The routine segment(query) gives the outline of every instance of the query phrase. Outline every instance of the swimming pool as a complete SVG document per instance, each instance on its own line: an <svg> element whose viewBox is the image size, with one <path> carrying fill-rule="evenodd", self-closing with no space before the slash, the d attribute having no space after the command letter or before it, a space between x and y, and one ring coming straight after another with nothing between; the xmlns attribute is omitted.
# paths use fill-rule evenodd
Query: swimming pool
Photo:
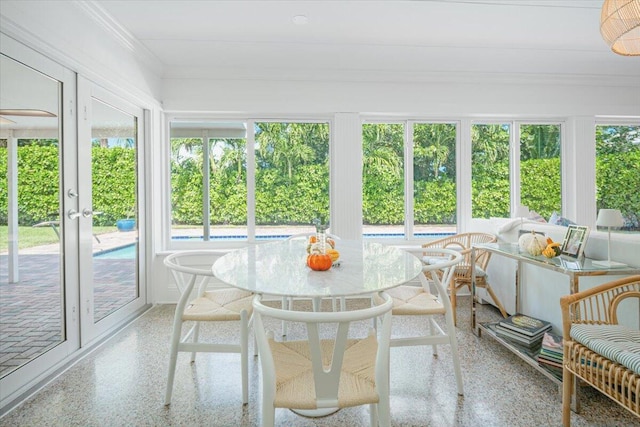
<svg viewBox="0 0 640 427"><path fill-rule="evenodd" d="M135 258L136 254L136 243L118 247L100 252L93 255L94 258L107 259L131 259Z"/></svg>
<svg viewBox="0 0 640 427"><path fill-rule="evenodd" d="M94 258L107 259L133 259L136 255L136 243L110 249L94 254ZM211 236L209 241L234 240L247 240L247 235L230 235L226 236ZM395 234L385 233L370 233L363 236L366 238L401 238L405 235L399 233ZM455 234L444 232L442 233L416 233L414 237L423 237L436 238L445 237ZM171 240L188 241L203 241L202 236L173 236ZM271 235L267 236L257 236L255 240L281 240L286 239L290 235Z"/></svg>
<svg viewBox="0 0 640 427"><path fill-rule="evenodd" d="M404 234L398 233L366 233L362 236L365 238L395 238L395 239L404 237ZM455 232L432 232L428 233L415 233L413 237L420 238L426 237L431 238L438 238L447 237L455 234ZM247 235L217 235L215 236L210 236L209 241L231 240L247 240ZM263 240L283 240L291 236L288 234L283 234L281 235L270 235L256 236L256 240L262 241ZM172 236L171 239L178 241L202 241L204 236Z"/></svg>

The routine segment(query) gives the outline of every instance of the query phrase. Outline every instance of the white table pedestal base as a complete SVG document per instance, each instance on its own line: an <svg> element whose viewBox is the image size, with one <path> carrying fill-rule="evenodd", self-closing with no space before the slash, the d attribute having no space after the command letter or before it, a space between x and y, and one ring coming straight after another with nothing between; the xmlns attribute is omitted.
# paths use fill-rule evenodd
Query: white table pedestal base
<svg viewBox="0 0 640 427"><path fill-rule="evenodd" d="M291 409L291 411L299 415L306 417L315 418L327 416L336 413L341 408L323 408L319 409L313 409L309 410L299 409Z"/></svg>

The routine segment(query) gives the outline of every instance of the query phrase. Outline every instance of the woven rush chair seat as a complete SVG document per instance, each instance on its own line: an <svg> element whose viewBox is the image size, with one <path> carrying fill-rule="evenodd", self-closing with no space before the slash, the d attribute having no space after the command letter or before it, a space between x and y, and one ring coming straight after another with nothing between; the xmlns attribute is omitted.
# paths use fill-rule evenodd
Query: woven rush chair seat
<svg viewBox="0 0 640 427"><path fill-rule="evenodd" d="M422 315L445 314L446 311L444 305L439 301L438 297L426 291L421 287L405 285L390 289L386 292L393 298L393 304L392 315Z"/></svg>
<svg viewBox="0 0 640 427"><path fill-rule="evenodd" d="M244 309L248 314L252 314L252 302L253 294L249 292L237 289L220 289L218 290L206 291L203 296L197 298L191 301L184 311L182 318L185 321L237 321L241 320L241 313Z"/></svg>
<svg viewBox="0 0 640 427"><path fill-rule="evenodd" d="M226 253L212 250L197 250L176 252L166 257L163 262L174 278L177 287L180 292L180 297L175 311L170 346L169 369L165 399L165 406L171 402L178 352L191 352L191 363L195 362L196 352L227 353L239 353L241 358L242 394L243 405L248 403L248 336L253 312L252 293L230 287L215 279L212 270L212 266L216 259ZM200 326L202 322L230 322L237 322L239 326L238 341L229 343L200 342ZM192 324L186 333L182 333L184 322ZM216 287L208 290L213 283Z"/></svg>
<svg viewBox="0 0 640 427"><path fill-rule="evenodd" d="M564 343L563 368L562 422L564 427L569 427L571 422L571 402L573 394L574 377L576 377L598 390L640 418L640 331L619 325L616 311L622 301L631 298L640 301L640 274L606 283L584 291L564 296L560 300L562 314ZM579 408L578 401L575 408Z"/></svg>
<svg viewBox="0 0 640 427"><path fill-rule="evenodd" d="M277 382L274 406L282 408L316 409L313 365L308 342L304 341L280 342L270 339L269 344L274 359ZM342 408L361 405L380 401L375 386L375 359L377 351L377 341L373 335L361 340L347 340L340 376L337 400L337 407ZM322 365L325 370L330 368L334 345L333 340L321 340L322 358Z"/></svg>
<svg viewBox="0 0 640 427"><path fill-rule="evenodd" d="M389 340L390 336L392 299L387 294L379 294L380 304L361 309L338 311L297 311L263 305L261 295L254 296L254 328L260 355L262 378L262 425L267 427L275 424L276 408L288 408L303 415L317 416L330 414L341 408L363 405L370 405L370 422L372 427L390 426L389 389ZM301 334L288 340L276 340L274 333L264 328L267 319L291 322ZM381 327L377 330L370 328L369 333L363 337L365 324L378 317L382 318ZM354 337L352 329L356 321L360 332Z"/></svg>
<svg viewBox="0 0 640 427"><path fill-rule="evenodd" d="M455 273L449 285L449 295L451 302L454 320L456 324L457 291L465 286L471 291L472 282L471 259L471 253L472 245L483 243L492 243L497 242L497 236L489 233L471 232L454 235L428 242L422 245L425 248L441 248L459 251L463 258L462 262L455 268ZM508 313L488 282L486 271L491 256L490 252L476 249L475 269L476 273L476 288L481 288L485 289L501 313L504 318L508 317ZM438 263L437 258L434 258L425 253L423 256L423 260L428 263Z"/></svg>

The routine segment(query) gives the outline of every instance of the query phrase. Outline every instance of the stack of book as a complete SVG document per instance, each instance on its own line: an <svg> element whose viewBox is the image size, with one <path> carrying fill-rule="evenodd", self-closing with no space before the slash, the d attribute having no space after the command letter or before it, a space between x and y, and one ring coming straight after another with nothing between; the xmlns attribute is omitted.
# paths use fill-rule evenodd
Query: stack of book
<svg viewBox="0 0 640 427"><path fill-rule="evenodd" d="M540 352L538 356L538 361L539 365L544 367L558 378L562 378L563 345L563 337L547 332L543 336Z"/></svg>
<svg viewBox="0 0 640 427"><path fill-rule="evenodd" d="M550 322L538 319L518 313L500 321L496 326L496 334L503 338L510 340L526 348L537 351L539 349L545 332L552 328Z"/></svg>

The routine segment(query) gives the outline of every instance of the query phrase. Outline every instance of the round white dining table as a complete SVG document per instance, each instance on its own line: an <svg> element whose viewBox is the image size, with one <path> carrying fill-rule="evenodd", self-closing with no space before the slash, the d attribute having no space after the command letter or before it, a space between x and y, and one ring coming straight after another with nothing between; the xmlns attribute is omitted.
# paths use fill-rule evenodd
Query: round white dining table
<svg viewBox="0 0 640 427"><path fill-rule="evenodd" d="M422 272L422 263L418 258L408 252L398 248L377 243L343 240L336 240L336 248L340 253L340 258L331 269L324 271L313 271L306 265L307 243L303 238L293 240L254 245L227 253L218 259L211 268L217 278L234 287L260 294L318 299L325 297L345 297L357 295L370 294L394 287L415 279Z"/></svg>

